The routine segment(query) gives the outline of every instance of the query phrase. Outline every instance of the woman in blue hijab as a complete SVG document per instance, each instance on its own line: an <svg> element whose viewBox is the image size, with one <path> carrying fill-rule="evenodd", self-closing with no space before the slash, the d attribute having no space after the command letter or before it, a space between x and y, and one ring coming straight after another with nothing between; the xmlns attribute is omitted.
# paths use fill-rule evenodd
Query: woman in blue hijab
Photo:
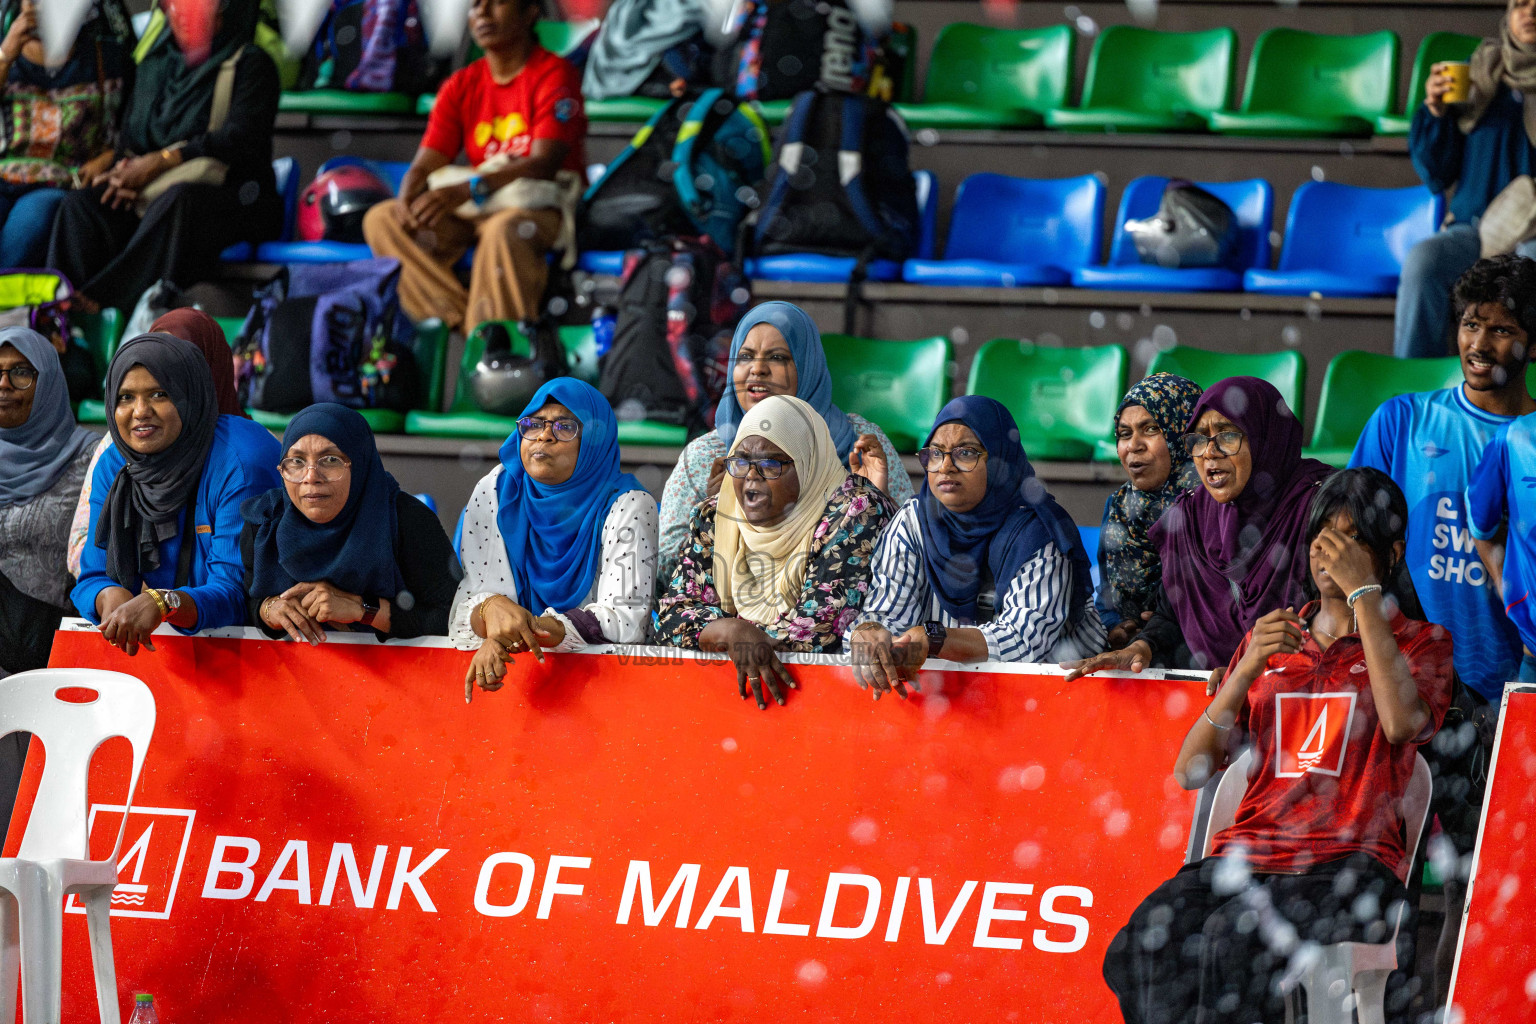
<svg viewBox="0 0 1536 1024"><path fill-rule="evenodd" d="M46 666L54 634L64 613L68 615L70 582L65 562L71 512L83 483L95 441L93 434L76 426L69 402L65 377L56 349L41 334L23 327L0 329L0 672L17 672Z"/></svg>
<svg viewBox="0 0 1536 1024"><path fill-rule="evenodd" d="M573 378L560 376L541 387L519 417L516 429L499 450L501 464L479 482L465 511L459 554L466 574L454 599L449 636L463 649L479 646L465 679L466 702L477 684L487 690L499 689L508 657L527 650L543 661L545 649L564 653L602 644L642 642L654 607L657 513L655 501L633 476L620 472L616 420L606 399L594 387Z"/></svg>
<svg viewBox="0 0 1536 1024"><path fill-rule="evenodd" d="M284 485L244 502L241 550L251 619L274 637L285 633L295 641L324 642L326 630L371 630L379 640L446 634L449 610L461 573L451 545L435 513L403 490L383 467L369 423L357 412L336 403L314 404L293 417L285 431L279 471Z"/></svg>
<svg viewBox="0 0 1536 1024"><path fill-rule="evenodd" d="M900 695L925 660L936 657L951 661L1039 662L1057 660L1059 652L1097 653L1106 634L1091 599L1090 565L1075 524L1037 478L1020 442L1016 422L1001 402L970 395L953 400L942 409L925 447L917 453L927 475L919 495L904 505L882 535L875 555L872 590L848 635L856 678L877 696L894 687Z"/></svg>
<svg viewBox="0 0 1536 1024"><path fill-rule="evenodd" d="M899 505L913 496L912 486L894 447L878 426L856 414L845 412L833 403L831 378L817 325L805 311L790 303L775 300L756 306L744 316L735 331L730 354L731 381L719 403L715 417L716 428L687 444L664 489L661 504L659 568L665 581L670 580L687 541L690 517L698 504L717 495L724 475L724 461L744 412L772 394L796 396L816 410L826 422L843 465L852 472L867 478Z"/></svg>

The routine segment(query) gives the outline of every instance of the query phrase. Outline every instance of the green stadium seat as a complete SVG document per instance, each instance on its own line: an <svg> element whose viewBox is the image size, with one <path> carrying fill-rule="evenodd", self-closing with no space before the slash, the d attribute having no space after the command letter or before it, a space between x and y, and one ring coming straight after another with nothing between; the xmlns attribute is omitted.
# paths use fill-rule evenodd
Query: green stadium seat
<svg viewBox="0 0 1536 1024"><path fill-rule="evenodd" d="M833 401L845 411L856 413L879 426L899 452L913 452L921 445L940 410L949 397L949 365L952 355L949 339L939 336L910 341L861 338L838 334L825 334L822 341L833 384Z"/></svg>
<svg viewBox="0 0 1536 1024"><path fill-rule="evenodd" d="M627 122L644 123L667 104L666 100L632 96L595 100L586 100L584 104L585 113L589 122Z"/></svg>
<svg viewBox="0 0 1536 1024"><path fill-rule="evenodd" d="M320 89L307 91L285 92L280 97L279 112L327 115L411 115L417 111L418 98L401 93L369 93L332 89Z"/></svg>
<svg viewBox="0 0 1536 1024"><path fill-rule="evenodd" d="M446 370L448 331L441 320L433 318L417 324L417 335L413 347L423 379L424 391L421 406L425 409L437 409L440 404ZM405 432L408 413L392 409L364 408L358 410L375 434ZM276 433L284 432L294 415L247 408L248 413L254 421ZM217 318L231 344L238 334L244 318Z"/></svg>
<svg viewBox="0 0 1536 1024"><path fill-rule="evenodd" d="M1209 113L1223 109L1230 100L1237 49L1237 35L1229 27L1200 32L1161 32L1133 26L1117 25L1106 27L1095 43L1089 61L1080 107L1051 109L1044 114L1047 125L1058 130L1136 132L1205 131Z"/></svg>
<svg viewBox="0 0 1536 1024"><path fill-rule="evenodd" d="M992 28L970 23L949 23L939 33L928 65L923 103L896 104L911 128L992 129L1039 127L1043 122L1043 112L1067 104L1074 65L1075 31L1066 25L1020 30Z"/></svg>
<svg viewBox="0 0 1536 1024"><path fill-rule="evenodd" d="M485 350L484 324L467 338L460 365L455 396L447 412L420 410L407 414L405 428L407 434L490 440L504 439L513 432L516 418L491 415L482 411L475 405L470 388L470 379ZM596 386L598 378L595 338L589 325L559 327L559 336L574 376ZM680 445L686 441L686 428L640 421L620 424L620 443ZM504 324L512 334L514 351L527 354L528 342L516 323L508 321Z"/></svg>
<svg viewBox="0 0 1536 1024"><path fill-rule="evenodd" d="M1377 118L1390 112L1395 98L1400 44L1395 32L1385 31L1353 36L1325 35L1277 27L1264 32L1256 42L1251 58L1240 112L1213 112L1210 117L1211 129L1224 134L1281 137L1366 136L1372 133Z"/></svg>
<svg viewBox="0 0 1536 1024"><path fill-rule="evenodd" d="M1264 379L1275 387L1298 419L1303 419L1307 372L1305 359L1300 352L1289 350L1266 353L1223 353L1185 346L1174 346L1155 355L1148 368L1148 373L1167 372L1192 380L1203 388L1208 388L1219 381L1233 376L1250 376Z"/></svg>
<svg viewBox="0 0 1536 1024"><path fill-rule="evenodd" d="M1335 356L1328 365L1322 385L1317 418L1311 445L1304 449L1303 455L1340 467L1346 465L1369 418L1382 403L1397 395L1442 389L1463 381L1459 357L1411 359L1360 351L1346 351Z"/></svg>
<svg viewBox="0 0 1536 1024"><path fill-rule="evenodd" d="M79 328L87 349L90 353L97 381L104 379L108 365L121 339L127 317L122 311L108 307L95 314L71 314L71 326ZM81 401L76 410L77 423L105 424L106 418L104 401L95 399Z"/></svg>
<svg viewBox="0 0 1536 1024"><path fill-rule="evenodd" d="M1415 59L1409 92L1405 95L1402 114L1385 114L1376 119L1377 134L1396 135L1408 135L1413 116L1418 106L1423 103L1426 83L1433 65L1445 61L1467 61L1481 41L1479 37L1447 32L1435 32L1426 36L1421 43Z"/></svg>
<svg viewBox="0 0 1536 1024"><path fill-rule="evenodd" d="M1030 458L1047 461L1085 461L1095 458L1101 443L1110 441L1114 412L1127 386L1128 357L1123 346L1075 347L1052 347L1010 339L995 339L983 345L972 362L967 393L992 397L1008 407L1019 425L1022 443Z"/></svg>

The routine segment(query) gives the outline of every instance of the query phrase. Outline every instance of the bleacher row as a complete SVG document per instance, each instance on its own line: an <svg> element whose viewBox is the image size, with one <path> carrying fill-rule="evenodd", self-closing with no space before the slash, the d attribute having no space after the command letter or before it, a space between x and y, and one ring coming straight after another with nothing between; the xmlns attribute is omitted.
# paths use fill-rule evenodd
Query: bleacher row
<svg viewBox="0 0 1536 1024"><path fill-rule="evenodd" d="M1111 426L1119 399L1129 386L1129 355L1121 345L1060 347L998 337L978 347L962 393L988 395L1008 405L1019 425L1023 444L1032 459L1050 462L1117 461ZM837 405L857 411L880 426L900 452L915 452L944 403L954 394L952 341L943 335L906 341L828 334L822 336ZM1313 437L1306 455L1343 467L1372 410L1396 394L1451 386L1462 379L1458 358L1406 359L1348 350L1334 357L1326 369ZM485 352L485 324L466 340L452 400L442 409L448 374L448 332L434 319L419 325L413 349L424 378L420 408L407 412L378 409L360 410L377 433L497 441L511 435L516 419L480 412L470 392L470 376ZM1229 376L1259 376L1275 386L1299 418L1304 418L1306 359L1296 351L1243 355L1178 346L1157 353L1147 372L1169 371L1208 386ZM75 318L102 373L121 339L125 316L110 308L99 315ZM558 329L572 375L595 385L599 374L593 328L579 325ZM620 419L619 440L622 445L677 447L686 442L685 428L662 423ZM105 423L105 408L99 401L85 401L76 410L81 423ZM290 416L251 409L254 420L280 433ZM529 343L517 324L507 323L515 350L526 355ZM232 342L242 328L240 318L218 318Z"/></svg>
<svg viewBox="0 0 1536 1024"><path fill-rule="evenodd" d="M1117 291L1234 292L1330 297L1389 296L1395 294L1404 257L1414 244L1434 233L1444 216L1444 199L1419 186L1402 189L1376 189L1323 181L1306 182L1296 189L1288 214L1278 265L1271 268L1274 189L1265 179L1200 183L1232 207L1242 234L1235 268L1169 268L1142 263L1125 223L1155 214L1168 178L1145 175L1127 184L1106 262L1100 263L1107 186L1098 174L1061 179L1027 179L989 173L972 174L957 187L943 258L935 258L938 186L932 172L916 172L921 228L917 257L901 263L879 259L868 266L868 280L954 287L1069 286ZM284 264L340 262L369 256L365 244L292 241L299 187L297 163L282 157L274 165L286 210L283 239L254 246L243 242L225 251L224 261ZM854 268L855 258L801 253L757 257L746 262L749 276L763 281L846 282ZM367 161L344 155L325 162L320 172L349 164L367 164L396 190L408 164L396 161ZM623 252L581 252L578 266L588 273L618 275ZM595 164L589 173L598 177L603 169Z"/></svg>
<svg viewBox="0 0 1536 1024"><path fill-rule="evenodd" d="M1107 26L1093 43L1078 105L1070 105L1078 30L1069 25L1010 30L964 22L949 24L938 33L930 58L921 102L913 102L912 59L905 80L899 83L897 108L912 128L1052 129L1082 132L1194 132L1291 137L1351 137L1406 134L1433 63L1467 59L1480 40L1459 33L1439 32L1425 36L1416 55L1409 90L1399 106L1397 88L1401 43L1393 31L1338 36L1279 27L1267 30L1255 41L1239 103L1233 105L1238 59L1238 35L1230 28L1175 33L1127 25ZM430 112L434 97L323 91L285 93L280 109L289 113L397 115ZM663 105L661 100L630 97L587 101L587 115L592 121L642 122ZM594 28L596 23L544 21L538 26L542 41L556 52L568 52ZM768 124L781 124L789 109L787 100L758 105ZM902 25L899 49L916 56L916 31Z"/></svg>

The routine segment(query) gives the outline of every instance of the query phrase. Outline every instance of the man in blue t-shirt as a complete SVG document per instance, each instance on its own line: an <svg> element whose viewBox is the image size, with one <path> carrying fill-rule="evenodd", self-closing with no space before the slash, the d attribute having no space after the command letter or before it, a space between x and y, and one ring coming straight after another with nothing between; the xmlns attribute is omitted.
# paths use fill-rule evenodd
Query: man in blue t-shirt
<svg viewBox="0 0 1536 1024"><path fill-rule="evenodd" d="M1386 472L1402 488L1410 508L1406 559L1427 619L1445 627L1453 636L1455 668L1465 685L1497 703L1507 682L1521 677L1523 645L1476 547L1466 505L1466 489L1493 435L1520 415L1536 411L1536 401L1527 390L1528 339L1536 337L1536 261L1515 255L1480 260L1458 280L1453 297L1458 320L1458 347L1465 383L1444 390L1396 396L1381 406L1369 421L1350 460L1350 467L1371 466Z"/></svg>

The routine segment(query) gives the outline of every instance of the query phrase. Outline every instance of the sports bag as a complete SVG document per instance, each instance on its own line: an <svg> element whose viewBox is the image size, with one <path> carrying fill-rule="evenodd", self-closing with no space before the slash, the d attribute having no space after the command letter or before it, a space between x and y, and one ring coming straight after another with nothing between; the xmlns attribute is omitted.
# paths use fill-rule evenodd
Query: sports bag
<svg viewBox="0 0 1536 1024"><path fill-rule="evenodd" d="M1170 268L1232 267L1236 263L1241 233L1232 209L1218 197L1186 180L1174 179L1166 185L1156 216L1139 220L1127 220L1126 225L1142 262Z"/></svg>
<svg viewBox="0 0 1536 1024"><path fill-rule="evenodd" d="M726 381L730 338L736 324L751 301L746 280L715 243L708 238L688 238L654 243L626 254L612 347L600 363L600 388L621 420L645 419L687 427L691 436L707 428Z"/></svg>
<svg viewBox="0 0 1536 1024"><path fill-rule="evenodd" d="M904 123L886 103L863 96L835 96L812 91L797 96L783 130L777 166L768 198L760 212L755 235L755 250L764 255L804 252L859 257L864 264L873 259L904 260L914 252L919 232L916 184L908 165L908 144Z"/></svg>
<svg viewBox="0 0 1536 1024"><path fill-rule="evenodd" d="M437 63L430 58L416 0L332 0L330 8L302 65L297 87L304 90L330 88L358 92L399 92L415 95L430 89L441 75Z"/></svg>
<svg viewBox="0 0 1536 1024"><path fill-rule="evenodd" d="M590 250L619 250L670 237L708 236L728 255L734 254L739 225L757 201L756 189L763 180L772 158L768 130L755 109L735 102L719 89L707 90L695 99L679 98L656 113L584 194L578 216L578 246Z"/></svg>
<svg viewBox="0 0 1536 1024"><path fill-rule="evenodd" d="M295 412L316 402L335 402L354 408L389 408L403 411L414 407L420 375L410 348L399 340L408 336L409 325L399 310L397 291L401 265L392 258L374 258L334 264L293 265L260 291L236 342L236 360L241 402L251 408L280 413Z"/></svg>
<svg viewBox="0 0 1536 1024"><path fill-rule="evenodd" d="M844 0L739 0L726 34L734 41L721 50L716 64L716 81L732 90L740 100L785 100L813 87L840 93L865 93L878 75L880 49L876 39L862 25Z"/></svg>

